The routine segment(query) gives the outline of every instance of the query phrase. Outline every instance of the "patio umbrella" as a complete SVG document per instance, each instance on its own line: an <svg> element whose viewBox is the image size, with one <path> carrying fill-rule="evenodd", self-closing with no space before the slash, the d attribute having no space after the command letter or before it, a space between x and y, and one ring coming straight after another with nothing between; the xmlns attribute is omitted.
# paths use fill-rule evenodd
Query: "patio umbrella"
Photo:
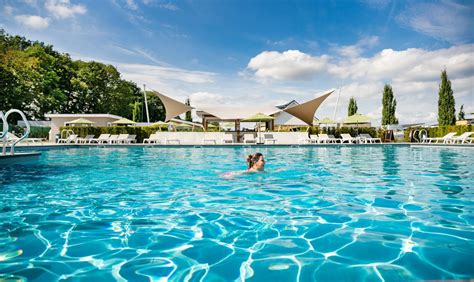
<svg viewBox="0 0 474 282"><path fill-rule="evenodd" d="M161 121L159 121L154 123L153 122L152 126L156 126L160 128L160 132L162 128L170 126L169 125L168 123Z"/></svg>
<svg viewBox="0 0 474 282"><path fill-rule="evenodd" d="M174 126L176 130L179 126L179 128L193 128L193 126L185 123L170 122L170 124Z"/></svg>
<svg viewBox="0 0 474 282"><path fill-rule="evenodd" d="M84 118L79 118L65 123L65 124L69 124L69 125L73 124L78 125L87 125L85 126L95 124L95 122L88 120Z"/></svg>
<svg viewBox="0 0 474 282"><path fill-rule="evenodd" d="M349 117L344 120L344 123L349 124L367 123L371 121L370 117L360 114L357 113Z"/></svg>
<svg viewBox="0 0 474 282"><path fill-rule="evenodd" d="M126 118L122 118L113 122L112 123L112 124L117 125L130 125L135 124L137 123Z"/></svg>
<svg viewBox="0 0 474 282"><path fill-rule="evenodd" d="M320 120L315 123L319 125L322 126L320 125L325 125L326 129L326 133L328 131L330 123L331 124L337 124L337 122L336 121L329 118L324 118Z"/></svg>
<svg viewBox="0 0 474 282"><path fill-rule="evenodd" d="M274 120L274 117L262 113L258 113L248 118L242 120L242 122L258 122L258 130L257 132L259 142L260 140L260 122L265 122L269 121Z"/></svg>

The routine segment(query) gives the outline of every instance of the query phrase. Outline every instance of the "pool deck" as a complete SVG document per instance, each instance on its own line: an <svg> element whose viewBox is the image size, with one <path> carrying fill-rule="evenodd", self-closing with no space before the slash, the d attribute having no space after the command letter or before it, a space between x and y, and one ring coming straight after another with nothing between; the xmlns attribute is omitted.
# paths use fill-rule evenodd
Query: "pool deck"
<svg viewBox="0 0 474 282"><path fill-rule="evenodd" d="M145 144L141 143L135 144L66 144L46 143L40 144L20 144L15 147L22 150L27 149L49 149L72 148L86 148L97 147L104 148L111 147L109 148L138 147L150 147L157 148L161 147L166 148L197 147L201 148L208 147L212 148L219 147L298 147L368 147L391 146L401 146L424 147L445 147L470 148L474 148L474 144L453 144L431 143L411 143L407 142L377 143L371 143L351 144L347 143L339 144L330 143L308 144L245 144L241 143L231 144L156 144Z"/></svg>

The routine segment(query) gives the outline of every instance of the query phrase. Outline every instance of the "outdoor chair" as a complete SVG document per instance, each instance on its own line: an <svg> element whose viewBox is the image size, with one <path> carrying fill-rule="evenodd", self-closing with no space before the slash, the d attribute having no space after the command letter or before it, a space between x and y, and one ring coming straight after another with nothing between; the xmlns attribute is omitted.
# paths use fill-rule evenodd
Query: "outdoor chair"
<svg viewBox="0 0 474 282"><path fill-rule="evenodd" d="M119 144L123 144L127 143L127 142L129 135L130 134L119 134L116 140L115 139L115 143Z"/></svg>
<svg viewBox="0 0 474 282"><path fill-rule="evenodd" d="M127 144L135 143L137 142L136 137L136 135L129 135L126 141Z"/></svg>
<svg viewBox="0 0 474 282"><path fill-rule="evenodd" d="M182 144L181 143L181 141L178 137L176 133L173 133L169 134L165 140L165 144L170 144L174 143L178 145Z"/></svg>
<svg viewBox="0 0 474 282"><path fill-rule="evenodd" d="M90 142L94 137L94 135L87 135L83 138L79 138L77 139L77 143L90 143Z"/></svg>
<svg viewBox="0 0 474 282"><path fill-rule="evenodd" d="M429 138L429 137L423 139L422 142L423 143L431 143L433 140L436 143L438 143L438 141L443 141L441 142L446 143L458 133L456 132L451 132L442 137L433 137Z"/></svg>
<svg viewBox="0 0 474 282"><path fill-rule="evenodd" d="M332 135L324 134L319 134L318 139L318 143L336 143L341 142L341 140L336 138Z"/></svg>
<svg viewBox="0 0 474 282"><path fill-rule="evenodd" d="M460 144L469 143L472 141L472 138L470 138L471 140L468 139L474 132L466 132L460 135L461 136L456 136L449 138L444 142L447 143L457 143L459 142ZM470 142L465 142L468 141Z"/></svg>
<svg viewBox="0 0 474 282"><path fill-rule="evenodd" d="M233 135L231 134L224 134L224 135L221 141L222 141L223 144L234 144L234 142Z"/></svg>
<svg viewBox="0 0 474 282"><path fill-rule="evenodd" d="M243 141L244 144L251 143L256 144L256 140L254 134L244 134Z"/></svg>
<svg viewBox="0 0 474 282"><path fill-rule="evenodd" d="M119 135L110 135L108 139L105 141L103 142L110 144L116 143L118 139Z"/></svg>
<svg viewBox="0 0 474 282"><path fill-rule="evenodd" d="M274 137L273 134L269 134L265 133L264 135L264 139L263 143L266 144L276 144L276 140L277 141Z"/></svg>
<svg viewBox="0 0 474 282"><path fill-rule="evenodd" d="M152 143L159 144L161 143L158 133L154 133L150 135L149 138L145 138L143 141L143 143L147 143L151 144Z"/></svg>
<svg viewBox="0 0 474 282"><path fill-rule="evenodd" d="M338 138L337 139L334 135L328 134L329 141L332 143L342 143L342 139Z"/></svg>
<svg viewBox="0 0 474 282"><path fill-rule="evenodd" d="M304 144L309 144L313 143L311 139L308 137L308 133L306 132L297 132L298 142L299 145Z"/></svg>
<svg viewBox="0 0 474 282"><path fill-rule="evenodd" d="M312 144L313 143L319 143L319 138L317 134L311 134L309 137L309 138Z"/></svg>
<svg viewBox="0 0 474 282"><path fill-rule="evenodd" d="M374 138L369 134L361 134L359 135L360 139L358 139L364 143L376 143L378 141L380 143L382 143L381 138Z"/></svg>
<svg viewBox="0 0 474 282"><path fill-rule="evenodd" d="M102 143L107 142L110 136L110 134L101 134L98 138L94 138L89 140L89 143L93 143L104 144Z"/></svg>
<svg viewBox="0 0 474 282"><path fill-rule="evenodd" d="M346 143L344 142L351 143L356 143L357 141L357 139L353 137L349 134L343 134L345 133L341 134L341 139L342 137L341 143Z"/></svg>
<svg viewBox="0 0 474 282"><path fill-rule="evenodd" d="M77 140L78 136L74 134L72 134L67 137L68 138L62 139L60 139L59 138L58 143L77 143Z"/></svg>

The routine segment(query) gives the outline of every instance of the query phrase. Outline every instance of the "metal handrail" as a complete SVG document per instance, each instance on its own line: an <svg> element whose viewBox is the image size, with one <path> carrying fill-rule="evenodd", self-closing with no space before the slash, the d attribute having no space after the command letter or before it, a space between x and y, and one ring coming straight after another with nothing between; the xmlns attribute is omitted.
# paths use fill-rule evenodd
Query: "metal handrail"
<svg viewBox="0 0 474 282"><path fill-rule="evenodd" d="M5 155L6 153L7 139L7 135L9 127L6 119L3 112L1 110L0 112L0 117L2 121L3 125L3 129L0 137L2 141L2 155Z"/></svg>
<svg viewBox="0 0 474 282"><path fill-rule="evenodd" d="M62 129L60 133L60 139L67 139L70 135L74 135L75 134L73 130L69 129ZM63 136L63 132L65 132L64 138Z"/></svg>
<svg viewBox="0 0 474 282"><path fill-rule="evenodd" d="M28 138L30 131L30 125L25 115L22 111L15 109L10 109L5 115L5 120L7 120L8 116L12 113L18 113L22 118L25 123L26 127L26 133L23 134L23 136L16 140L11 144L10 153L12 156L14 153L14 149L17 143L18 143L27 138Z"/></svg>

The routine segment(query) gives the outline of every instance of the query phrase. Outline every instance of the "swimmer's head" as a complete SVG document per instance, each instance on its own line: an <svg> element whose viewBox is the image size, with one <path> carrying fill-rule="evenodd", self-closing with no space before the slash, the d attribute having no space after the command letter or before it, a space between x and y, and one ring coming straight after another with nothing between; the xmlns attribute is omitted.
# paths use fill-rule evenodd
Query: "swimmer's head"
<svg viewBox="0 0 474 282"><path fill-rule="evenodd" d="M249 155L247 159L248 167L249 170L253 170L262 171L264 170L265 162L263 155L264 154L258 153L253 154L255 155Z"/></svg>

